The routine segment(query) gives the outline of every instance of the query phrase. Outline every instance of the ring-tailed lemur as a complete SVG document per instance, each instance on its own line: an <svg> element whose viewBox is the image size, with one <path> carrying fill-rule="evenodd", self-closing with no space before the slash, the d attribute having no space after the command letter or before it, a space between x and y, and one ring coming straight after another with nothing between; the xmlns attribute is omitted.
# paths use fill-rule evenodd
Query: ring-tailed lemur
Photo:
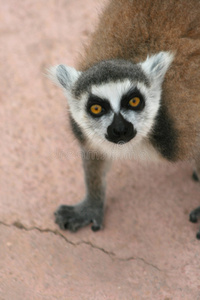
<svg viewBox="0 0 200 300"><path fill-rule="evenodd" d="M79 71L65 65L60 65L51 68L50 73L54 81L64 89L68 100L72 129L82 148L86 187L86 195L83 201L74 206L61 205L56 212L56 223L63 229L74 231L92 222L94 232L102 227L106 184L106 175L110 161L115 158L132 157L136 159L163 160L173 161L194 159L196 163L196 178L200 171L200 46L200 0L161 0L157 1L137 0L111 0L101 16L99 24L92 36L90 44L85 49L85 53L78 67ZM190 220L195 223L200 217L200 207L190 213ZM200 239L200 231L196 236Z"/></svg>

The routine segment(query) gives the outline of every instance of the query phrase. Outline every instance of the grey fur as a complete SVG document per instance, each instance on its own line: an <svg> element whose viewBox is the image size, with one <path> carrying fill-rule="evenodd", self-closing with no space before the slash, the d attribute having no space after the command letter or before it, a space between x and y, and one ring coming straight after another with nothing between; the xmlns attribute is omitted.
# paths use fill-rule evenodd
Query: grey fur
<svg viewBox="0 0 200 300"><path fill-rule="evenodd" d="M74 69L74 68L64 65L63 66L62 64L55 67L49 69L50 75L50 76L53 80L64 88L68 91L70 91L74 83L77 79L78 77L81 73Z"/></svg>
<svg viewBox="0 0 200 300"><path fill-rule="evenodd" d="M82 72L75 84L73 91L75 97L79 97L83 93L87 91L94 85L110 82L122 81L127 78L134 81L141 82L148 86L149 86L149 81L147 77L140 66L132 63L131 61L119 59L120 60L110 60L102 61L88 69L84 72Z"/></svg>
<svg viewBox="0 0 200 300"><path fill-rule="evenodd" d="M67 89L70 84L71 84L71 80L69 75L64 66L65 65L59 65L57 68L57 76L58 80L63 87Z"/></svg>
<svg viewBox="0 0 200 300"><path fill-rule="evenodd" d="M73 132L76 137L80 143L84 144L86 140L86 139L80 127L77 123L70 114L69 116L70 120L70 124Z"/></svg>
<svg viewBox="0 0 200 300"><path fill-rule="evenodd" d="M167 110L167 108L161 101L161 105L155 120L154 127L152 131L149 136L149 138L152 144L157 150L161 155L169 161L176 161L178 156L177 157L178 147L177 143L178 139L178 133L169 114Z"/></svg>

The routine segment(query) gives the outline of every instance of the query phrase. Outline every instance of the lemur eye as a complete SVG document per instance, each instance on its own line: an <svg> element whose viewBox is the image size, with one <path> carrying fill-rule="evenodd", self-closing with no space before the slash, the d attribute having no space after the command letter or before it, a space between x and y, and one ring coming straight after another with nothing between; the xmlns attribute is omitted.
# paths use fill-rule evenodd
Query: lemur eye
<svg viewBox="0 0 200 300"><path fill-rule="evenodd" d="M93 105L90 107L90 111L94 114L97 115L101 113L102 111L102 107L103 106L97 104Z"/></svg>
<svg viewBox="0 0 200 300"><path fill-rule="evenodd" d="M140 100L141 101L139 97L135 97L133 98L129 101L129 105L134 108L135 108L140 104Z"/></svg>

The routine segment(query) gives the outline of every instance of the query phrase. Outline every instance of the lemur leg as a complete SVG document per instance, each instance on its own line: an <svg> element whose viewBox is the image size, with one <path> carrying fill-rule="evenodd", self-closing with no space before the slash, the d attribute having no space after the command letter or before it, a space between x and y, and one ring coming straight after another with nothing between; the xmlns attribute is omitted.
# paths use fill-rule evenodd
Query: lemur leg
<svg viewBox="0 0 200 300"><path fill-rule="evenodd" d="M82 154L83 165L85 176L86 192L86 196L84 200L76 205L72 206L62 205L59 207L55 213L55 221L59 226L63 230L67 229L73 232L77 231L80 228L87 225L92 222L93 224L91 228L94 232L102 228L104 210L104 206L106 183L106 176L110 161L99 157L98 156L85 151Z"/></svg>
<svg viewBox="0 0 200 300"><path fill-rule="evenodd" d="M200 206L199 206L190 213L190 221L194 223L198 222L199 219L200 221ZM196 168L193 174L193 178L195 181L199 181L200 177L200 155L196 158L195 162L196 164ZM200 238L200 228L199 231L198 231L196 236L199 240Z"/></svg>

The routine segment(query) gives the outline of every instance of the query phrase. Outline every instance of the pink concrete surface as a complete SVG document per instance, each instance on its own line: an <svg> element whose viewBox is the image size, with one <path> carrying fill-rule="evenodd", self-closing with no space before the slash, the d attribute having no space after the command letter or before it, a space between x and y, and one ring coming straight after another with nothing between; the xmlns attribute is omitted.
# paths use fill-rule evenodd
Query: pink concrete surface
<svg viewBox="0 0 200 300"><path fill-rule="evenodd" d="M44 75L48 66L63 63L74 66L78 55L94 26L103 3L97 0L47 0L6 1L0 0L0 130L1 134L0 161L0 300L30 300L35 299L84 300L181 299L200 299L200 242L195 237L198 225L189 223L188 215L191 210L200 204L199 196L200 186L191 180L192 164L164 165L142 164L132 161L116 162L109 174L104 229L95 233L91 231L89 226L74 234L61 231L54 222L53 213L59 204L74 204L82 198L84 193L84 184L78 145L70 130L67 115L67 104L61 90L55 87Z"/></svg>

